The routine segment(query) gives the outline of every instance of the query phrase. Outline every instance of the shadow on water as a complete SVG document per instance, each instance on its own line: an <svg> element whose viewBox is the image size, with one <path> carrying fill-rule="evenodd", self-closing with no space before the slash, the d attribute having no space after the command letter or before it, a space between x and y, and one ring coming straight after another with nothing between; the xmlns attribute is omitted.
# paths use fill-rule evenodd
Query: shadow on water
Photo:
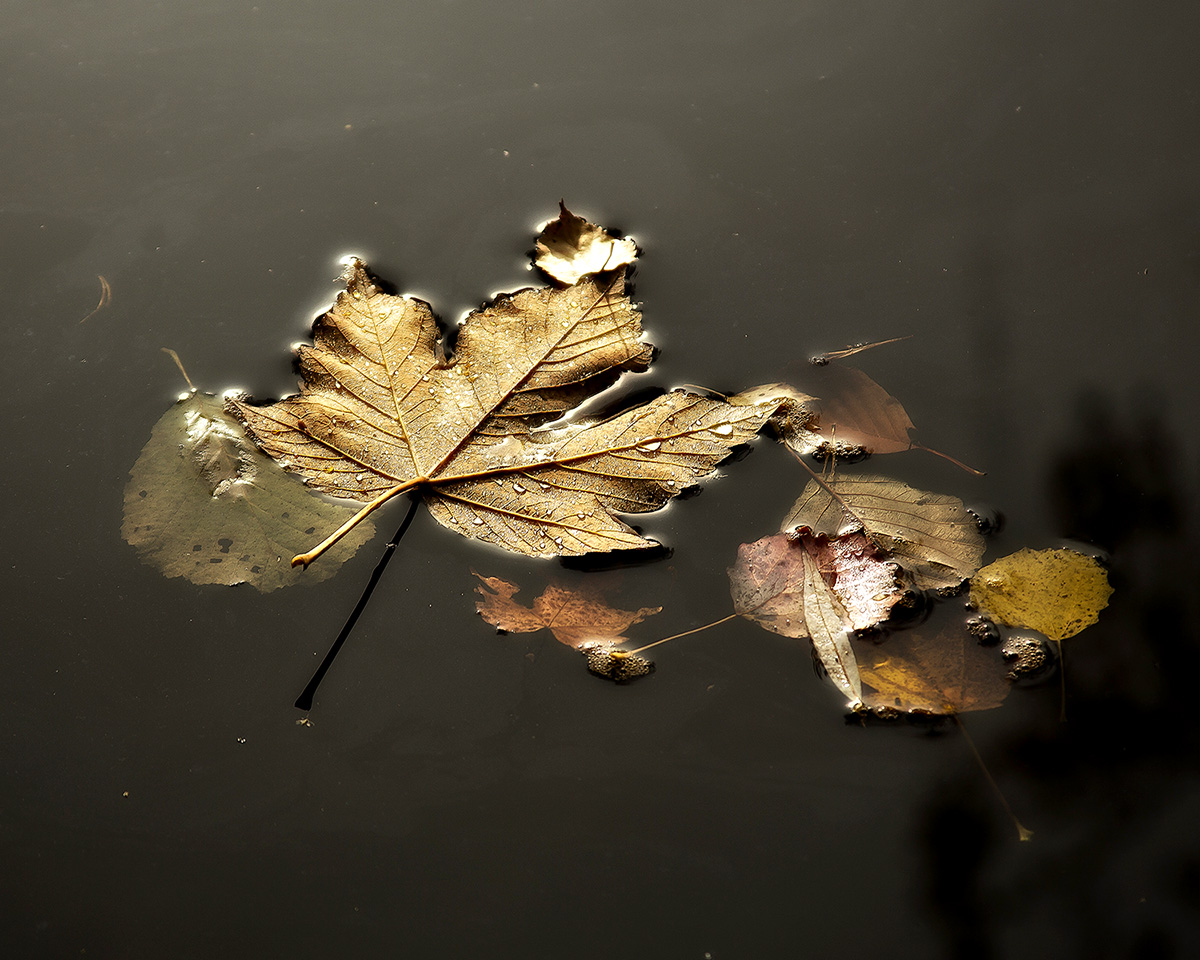
<svg viewBox="0 0 1200 960"><path fill-rule="evenodd" d="M1189 812L1200 793L1200 733L1194 720L1193 687L1200 663L1197 632L1196 516L1189 499L1197 481L1192 464L1179 462L1166 420L1154 411L1154 397L1123 411L1112 397L1093 395L1080 400L1060 456L1048 467L1047 490L1059 530L1068 537L1109 550L1114 595L1101 623L1065 644L1068 721L1060 724L1053 708L1041 710L984 752L989 758L1009 758L994 774L1019 808L1039 811L1033 843L1018 845L1000 825L971 771L940 787L920 816L927 861L923 892L938 923L946 957L1010 955L1007 947L1027 943L1038 953L1052 945L1057 956L1194 957L1200 943L1200 840ZM1048 703L1052 684L1037 692Z"/></svg>

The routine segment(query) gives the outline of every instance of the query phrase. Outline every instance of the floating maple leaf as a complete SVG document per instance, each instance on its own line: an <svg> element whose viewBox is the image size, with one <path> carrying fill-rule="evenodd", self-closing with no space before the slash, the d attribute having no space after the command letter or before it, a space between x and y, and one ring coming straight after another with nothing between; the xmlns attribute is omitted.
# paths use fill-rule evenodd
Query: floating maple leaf
<svg viewBox="0 0 1200 960"><path fill-rule="evenodd" d="M774 411L770 402L738 406L676 390L604 421L545 428L626 372L647 368L653 348L641 341L640 316L624 292L624 268L582 278L567 288L528 289L503 297L469 317L459 329L454 359L445 360L434 315L423 301L384 293L357 259L346 270L347 289L314 327L314 345L300 348L301 393L265 407L234 400L231 408L264 450L320 490L368 502L360 516L406 490L420 490L436 521L461 533L530 556L550 557L655 546L615 516L654 510L707 475L735 446L751 439ZM351 526L350 522L294 563L308 564Z"/></svg>
<svg viewBox="0 0 1200 960"><path fill-rule="evenodd" d="M572 590L558 583L550 583L528 608L512 598L520 589L517 585L499 578L485 577L475 573L481 583L475 587L480 598L476 602L477 612L489 623L501 630L520 633L549 629L558 641L577 650L589 645L613 645L625 640L624 632L632 625L660 612L662 607L644 607L634 611L622 610L610 606L596 587L586 584Z"/></svg>

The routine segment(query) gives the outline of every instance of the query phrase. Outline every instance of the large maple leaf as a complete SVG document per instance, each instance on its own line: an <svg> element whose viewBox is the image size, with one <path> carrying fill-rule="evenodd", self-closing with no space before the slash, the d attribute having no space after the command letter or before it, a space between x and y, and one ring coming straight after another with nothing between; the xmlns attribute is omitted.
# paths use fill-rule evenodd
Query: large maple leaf
<svg viewBox="0 0 1200 960"><path fill-rule="evenodd" d="M645 370L653 348L641 340L640 315L624 293L625 267L585 276L570 285L528 289L499 298L460 325L453 359L445 356L434 314L423 300L384 293L361 261L353 260L346 271L346 289L314 327L314 345L300 348L301 393L264 407L233 399L231 408L263 450L325 493L368 502L359 517L397 494L419 488L435 519L462 534L531 556L559 556L655 546L615 515L655 510L711 472L733 447L753 437L778 405L778 400L740 406L676 390L600 422L570 422L562 418L627 371ZM293 563L308 564L353 521Z"/></svg>

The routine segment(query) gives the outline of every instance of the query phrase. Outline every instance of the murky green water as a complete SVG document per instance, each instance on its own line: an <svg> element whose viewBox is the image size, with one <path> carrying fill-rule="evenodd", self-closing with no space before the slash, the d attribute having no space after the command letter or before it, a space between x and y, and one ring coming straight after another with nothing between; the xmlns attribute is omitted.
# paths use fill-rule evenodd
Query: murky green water
<svg viewBox="0 0 1200 960"><path fill-rule="evenodd" d="M306 956L761 958L859 953L895 956L1185 956L1198 947L1200 779L1189 688L1197 665L1195 581L1198 249L1196 14L1183 5L1060 7L1021 3L478 4L207 3L186 5L17 4L4 31L0 266L9 314L4 402L8 456L0 807L4 954L19 957ZM924 442L988 471L980 480L919 452L876 460L875 468L1006 515L988 556L1075 539L1110 550L1117 593L1100 623L1068 645L1068 723L1059 723L1057 683L1014 691L1004 708L966 718L982 756L1035 841L1023 845L953 728L849 726L801 646L742 621L661 648L656 676L622 689L599 681L551 637L497 636L474 615L471 568L537 588L558 567L480 549L419 516L322 688L308 728L291 705L356 600L383 546L385 532L328 582L267 594L164 580L119 539L124 480L154 423L184 386L160 346L177 349L198 386L276 396L294 389L289 350L332 297L347 252L454 321L490 294L529 282L524 253L560 198L643 244L634 290L661 358L632 388L697 383L721 390L809 376L808 356L852 342L913 335L862 357L859 365L905 402ZM625 605L665 607L639 634L649 640L729 613L726 573L738 546L774 530L806 479L781 449L762 441L719 482L643 524L673 549L668 559L613 574ZM100 294L102 275L113 301L85 321Z"/></svg>

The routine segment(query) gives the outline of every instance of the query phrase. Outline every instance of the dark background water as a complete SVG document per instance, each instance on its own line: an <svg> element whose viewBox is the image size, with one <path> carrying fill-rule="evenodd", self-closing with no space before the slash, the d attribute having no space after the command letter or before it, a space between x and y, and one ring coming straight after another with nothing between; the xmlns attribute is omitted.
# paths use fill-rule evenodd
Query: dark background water
<svg viewBox="0 0 1200 960"><path fill-rule="evenodd" d="M1196 667L1197 312L1200 290L1197 7L1182 3L911 2L246 4L208 0L191 4L9 3L0 49L0 273L9 314L2 386L7 442L0 816L0 940L8 957L419 956L725 958L881 954L895 957L1188 956L1200 948L1200 773L1192 693ZM473 614L471 567L522 582L529 597L558 568L475 547L419 516L319 696L308 728L291 704L353 605L383 544L382 534L330 581L269 594L164 580L119 539L124 479L155 422L183 386L159 347L176 348L199 385L276 396L294 389L288 349L335 294L340 258L351 251L452 322L492 293L529 282L524 251L559 197L644 246L635 289L661 357L644 383L733 389L784 378L804 387L809 354L857 341L913 335L860 361L906 404L924 441L989 471L981 480L915 451L876 462L896 477L1002 511L1008 520L988 556L1075 539L1111 551L1117 593L1099 625L1068 644L1068 723L1058 722L1057 683L1014 691L1005 707L966 720L998 783L1035 838L1022 845L954 730L849 726L800 645L740 621L661 649L654 678L621 689L586 675L576 656L546 636L497 636ZM664 605L638 634L648 640L728 613L725 571L739 544L773 531L804 481L784 453L763 441L723 479L643 525L674 548L668 560L614 574L626 605ZM80 324L99 296L98 274L112 283L112 304Z"/></svg>

